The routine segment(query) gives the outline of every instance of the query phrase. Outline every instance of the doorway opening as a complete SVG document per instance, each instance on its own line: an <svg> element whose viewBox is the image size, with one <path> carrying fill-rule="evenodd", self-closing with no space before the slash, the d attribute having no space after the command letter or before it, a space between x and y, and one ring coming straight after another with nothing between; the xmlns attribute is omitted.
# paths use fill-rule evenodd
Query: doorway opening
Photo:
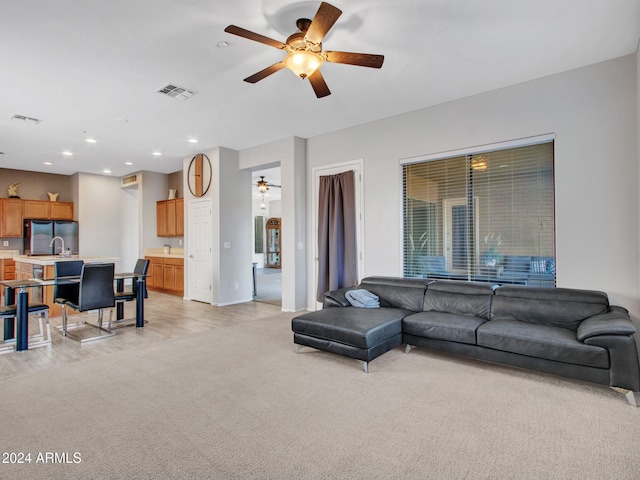
<svg viewBox="0 0 640 480"><path fill-rule="evenodd" d="M254 301L278 305L282 305L282 276L281 263L282 259L281 244L281 219L282 215L281 198L281 167L273 167L252 172L252 206L254 243L253 260L254 288L253 297ZM258 189L258 182L266 182L266 191Z"/></svg>

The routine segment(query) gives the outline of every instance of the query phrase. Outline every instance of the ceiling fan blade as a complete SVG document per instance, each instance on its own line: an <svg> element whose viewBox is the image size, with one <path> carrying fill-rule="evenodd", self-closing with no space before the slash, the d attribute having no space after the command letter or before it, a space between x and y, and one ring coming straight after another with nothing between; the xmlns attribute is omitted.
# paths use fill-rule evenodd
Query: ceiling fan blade
<svg viewBox="0 0 640 480"><path fill-rule="evenodd" d="M285 44L281 42L245 29L234 25L230 25L223 30L228 33L229 33L265 44L279 49L285 49Z"/></svg>
<svg viewBox="0 0 640 480"><path fill-rule="evenodd" d="M305 35L306 40L313 44L320 44L327 33L343 12L341 10L325 2L322 2L311 23Z"/></svg>
<svg viewBox="0 0 640 480"><path fill-rule="evenodd" d="M330 62L376 68L381 68L385 57L382 55L365 54L345 52L325 51L324 54L326 61Z"/></svg>
<svg viewBox="0 0 640 480"><path fill-rule="evenodd" d="M330 95L331 93L319 69L310 76L308 78L318 99Z"/></svg>
<svg viewBox="0 0 640 480"><path fill-rule="evenodd" d="M268 67L244 79L245 82L252 83L256 83L261 80L272 74L277 72L285 67L284 62L279 62Z"/></svg>

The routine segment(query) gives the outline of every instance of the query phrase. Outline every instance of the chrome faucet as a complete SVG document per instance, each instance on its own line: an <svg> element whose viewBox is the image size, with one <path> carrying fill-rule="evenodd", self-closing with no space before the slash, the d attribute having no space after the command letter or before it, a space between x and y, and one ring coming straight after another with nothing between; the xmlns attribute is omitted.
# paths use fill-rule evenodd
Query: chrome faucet
<svg viewBox="0 0 640 480"><path fill-rule="evenodd" d="M60 255L62 256L66 256L66 252L64 246L64 241L62 237L56 236L55 238L54 236L49 245L49 247L50 247L54 246L55 240L58 239L61 241L61 250Z"/></svg>

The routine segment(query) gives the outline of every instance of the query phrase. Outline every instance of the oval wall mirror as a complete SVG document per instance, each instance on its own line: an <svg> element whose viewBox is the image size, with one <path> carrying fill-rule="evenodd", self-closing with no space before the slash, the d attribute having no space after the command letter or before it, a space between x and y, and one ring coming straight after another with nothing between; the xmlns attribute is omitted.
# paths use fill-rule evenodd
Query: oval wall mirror
<svg viewBox="0 0 640 480"><path fill-rule="evenodd" d="M212 178L212 170L209 158L204 154L197 154L191 160L188 171L188 186L192 195L196 197L201 197L206 194L210 186Z"/></svg>

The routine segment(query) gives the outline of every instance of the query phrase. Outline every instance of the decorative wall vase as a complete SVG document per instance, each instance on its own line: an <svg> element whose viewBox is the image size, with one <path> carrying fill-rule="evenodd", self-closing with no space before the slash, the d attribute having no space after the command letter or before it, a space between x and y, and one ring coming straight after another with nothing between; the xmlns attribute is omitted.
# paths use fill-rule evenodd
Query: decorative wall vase
<svg viewBox="0 0 640 480"><path fill-rule="evenodd" d="M11 184L8 188L8 197L11 198L20 198L18 195L17 191L18 187L23 183L21 182L16 182L18 183Z"/></svg>
<svg viewBox="0 0 640 480"><path fill-rule="evenodd" d="M169 189L169 195L168 199L171 200L171 199L175 199L176 197L177 190L175 189Z"/></svg>
<svg viewBox="0 0 640 480"><path fill-rule="evenodd" d="M47 193L49 197L49 201L54 202L56 202L59 195L59 193L55 193L47 192Z"/></svg>

